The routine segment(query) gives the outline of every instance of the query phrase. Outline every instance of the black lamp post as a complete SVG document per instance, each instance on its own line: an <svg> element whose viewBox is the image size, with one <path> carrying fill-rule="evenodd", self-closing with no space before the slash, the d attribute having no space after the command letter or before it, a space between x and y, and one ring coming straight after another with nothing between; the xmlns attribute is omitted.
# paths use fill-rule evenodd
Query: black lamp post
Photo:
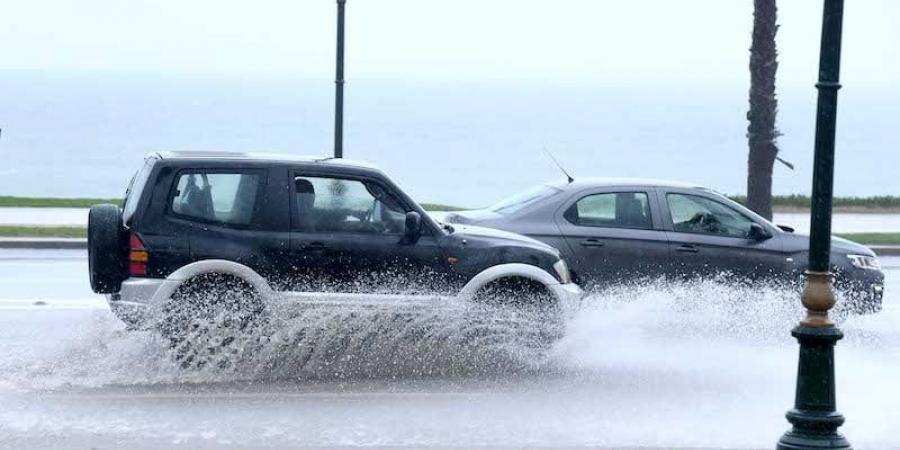
<svg viewBox="0 0 900 450"><path fill-rule="evenodd" d="M843 0L824 0L824 8L819 67L818 96L814 162L809 261L802 301L807 310L807 315L791 333L800 343L795 405L785 416L794 427L780 438L777 446L778 450L823 449L850 449L850 443L836 430L844 423L844 417L836 411L834 364L834 344L844 335L827 316L835 301L830 266L830 256L835 130L840 60L843 7Z"/></svg>
<svg viewBox="0 0 900 450"><path fill-rule="evenodd" d="M344 75L344 38L345 6L346 0L337 0L337 39L336 62L336 77L335 82L336 86L335 99L335 116L334 139L334 158L343 158L343 97Z"/></svg>

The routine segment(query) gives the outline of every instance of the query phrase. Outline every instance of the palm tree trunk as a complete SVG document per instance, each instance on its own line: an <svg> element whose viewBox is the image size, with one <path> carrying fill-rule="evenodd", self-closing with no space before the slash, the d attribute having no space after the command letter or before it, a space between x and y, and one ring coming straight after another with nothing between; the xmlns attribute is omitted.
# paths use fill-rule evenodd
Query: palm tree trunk
<svg viewBox="0 0 900 450"><path fill-rule="evenodd" d="M753 26L750 63L751 84L749 93L748 130L747 134L749 147L747 189L747 205L750 209L767 218L772 219L772 174L778 150L776 139L780 135L775 126L777 110L777 101L775 93L775 82L778 63L775 37L778 29L776 0L754 0L754 22Z"/></svg>

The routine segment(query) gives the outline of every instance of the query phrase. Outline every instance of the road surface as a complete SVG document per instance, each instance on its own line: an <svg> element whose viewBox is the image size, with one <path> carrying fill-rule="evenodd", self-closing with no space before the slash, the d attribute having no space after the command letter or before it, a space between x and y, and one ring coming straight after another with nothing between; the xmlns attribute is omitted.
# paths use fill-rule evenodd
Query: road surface
<svg viewBox="0 0 900 450"><path fill-rule="evenodd" d="M571 311L566 334L543 364L520 360L514 348L471 349L464 353L443 339L398 340L388 317L334 318L335 327L320 331L317 342L326 349L315 358L300 358L298 349L277 345L268 346L230 370L182 371L171 362L165 346L153 333L125 331L88 287L83 251L4 250L0 258L0 448L290 448L308 446L566 446L694 448L770 448L787 427L783 414L792 405L797 348L788 333L799 313L795 293L772 288L754 289L715 284L633 286L592 299ZM846 336L837 349L838 403L848 422L842 429L857 449L900 448L900 388L900 258L885 258L888 281L885 310L876 316L852 317L842 324ZM347 346L345 338L376 328L381 332L365 334L369 346ZM303 323L288 331L301 333Z"/></svg>

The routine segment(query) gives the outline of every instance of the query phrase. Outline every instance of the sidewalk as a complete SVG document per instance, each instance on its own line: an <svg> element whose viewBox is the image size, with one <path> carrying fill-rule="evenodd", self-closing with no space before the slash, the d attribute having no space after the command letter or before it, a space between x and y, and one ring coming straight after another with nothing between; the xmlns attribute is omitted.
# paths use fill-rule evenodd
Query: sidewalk
<svg viewBox="0 0 900 450"><path fill-rule="evenodd" d="M26 226L30 225L53 226L87 226L88 209L82 208L59 208L51 207L43 208L21 207L0 207L0 225L21 225Z"/></svg>

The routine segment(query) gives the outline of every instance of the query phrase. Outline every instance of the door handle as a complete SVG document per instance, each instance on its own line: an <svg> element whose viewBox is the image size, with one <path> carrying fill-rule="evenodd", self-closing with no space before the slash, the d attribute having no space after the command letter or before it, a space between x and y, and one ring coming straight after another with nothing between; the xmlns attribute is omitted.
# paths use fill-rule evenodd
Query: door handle
<svg viewBox="0 0 900 450"><path fill-rule="evenodd" d="M588 239L582 240L580 244L585 247L603 247L605 244L601 241L600 240L591 238L592 239Z"/></svg>
<svg viewBox="0 0 900 450"><path fill-rule="evenodd" d="M675 248L676 252L689 253L698 253L699 249L695 246L690 244L683 244Z"/></svg>

